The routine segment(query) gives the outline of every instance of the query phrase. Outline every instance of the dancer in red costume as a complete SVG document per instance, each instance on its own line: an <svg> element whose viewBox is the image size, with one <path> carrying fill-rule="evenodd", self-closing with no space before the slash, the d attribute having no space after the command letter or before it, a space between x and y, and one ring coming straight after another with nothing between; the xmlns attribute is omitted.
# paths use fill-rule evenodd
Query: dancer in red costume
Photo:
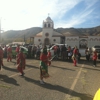
<svg viewBox="0 0 100 100"><path fill-rule="evenodd" d="M18 54L20 50L20 46L18 44L16 48L16 53Z"/></svg>
<svg viewBox="0 0 100 100"><path fill-rule="evenodd" d="M43 84L44 84L43 78L48 78L49 77L48 70L48 63L47 50L44 48L40 56L40 83Z"/></svg>
<svg viewBox="0 0 100 100"><path fill-rule="evenodd" d="M10 61L12 61L12 49L11 44L7 49L7 59L8 63Z"/></svg>
<svg viewBox="0 0 100 100"><path fill-rule="evenodd" d="M21 74L21 76L24 76L24 72L23 71L25 68L25 56L23 52L23 49L20 49L20 51L18 55L17 56L17 68L18 70Z"/></svg>
<svg viewBox="0 0 100 100"><path fill-rule="evenodd" d="M74 65L75 66L77 66L76 62L77 63L76 57L73 55L72 58Z"/></svg>
<svg viewBox="0 0 100 100"><path fill-rule="evenodd" d="M97 57L97 52L95 50L93 53L93 66L96 67Z"/></svg>
<svg viewBox="0 0 100 100"><path fill-rule="evenodd" d="M0 45L0 69L1 71L1 66L5 66L3 64L3 51Z"/></svg>
<svg viewBox="0 0 100 100"><path fill-rule="evenodd" d="M20 47L21 46L17 45L16 50L16 55L15 59L17 60L18 55L20 51ZM15 64L16 64L16 63L15 62Z"/></svg>

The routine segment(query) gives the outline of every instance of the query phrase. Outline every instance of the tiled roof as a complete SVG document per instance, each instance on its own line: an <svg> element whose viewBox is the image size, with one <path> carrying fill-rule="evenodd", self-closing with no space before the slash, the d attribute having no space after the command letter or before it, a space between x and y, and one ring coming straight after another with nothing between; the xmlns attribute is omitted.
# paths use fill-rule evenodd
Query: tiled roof
<svg viewBox="0 0 100 100"><path fill-rule="evenodd" d="M64 36L62 34L55 31L53 33L53 37L59 37Z"/></svg>
<svg viewBox="0 0 100 100"><path fill-rule="evenodd" d="M37 36L34 37L42 37L42 34L44 33L41 32L35 35Z"/></svg>
<svg viewBox="0 0 100 100"><path fill-rule="evenodd" d="M62 34L55 31L54 30L52 37L59 37L64 36ZM35 37L42 37L43 33L44 32L41 32L37 34L36 33Z"/></svg>

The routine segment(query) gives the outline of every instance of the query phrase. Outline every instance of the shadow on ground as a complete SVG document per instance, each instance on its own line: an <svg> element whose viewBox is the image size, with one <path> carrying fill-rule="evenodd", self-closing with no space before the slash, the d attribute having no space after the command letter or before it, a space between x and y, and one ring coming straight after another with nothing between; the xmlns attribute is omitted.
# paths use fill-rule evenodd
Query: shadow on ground
<svg viewBox="0 0 100 100"><path fill-rule="evenodd" d="M75 71L75 70L67 68L59 67L60 66L51 65L50 67L60 68L61 69L66 70Z"/></svg>
<svg viewBox="0 0 100 100"><path fill-rule="evenodd" d="M53 85L48 83L44 84L40 84L39 80L35 80L27 77L25 75L24 78L26 81L31 82L42 87L47 89L52 90L58 91L66 94L69 94L69 89L61 86L59 85ZM93 100L93 97L90 95L79 93L75 91L72 90L71 92L71 96L78 97L82 99L80 100Z"/></svg>
<svg viewBox="0 0 100 100"><path fill-rule="evenodd" d="M19 86L19 83L18 85L16 80L12 78L7 76L8 75L0 75L0 81L4 81L4 82L18 86Z"/></svg>
<svg viewBox="0 0 100 100"><path fill-rule="evenodd" d="M19 72L17 70L17 68L12 69L14 68L10 68L7 66L3 66L3 69L15 72Z"/></svg>

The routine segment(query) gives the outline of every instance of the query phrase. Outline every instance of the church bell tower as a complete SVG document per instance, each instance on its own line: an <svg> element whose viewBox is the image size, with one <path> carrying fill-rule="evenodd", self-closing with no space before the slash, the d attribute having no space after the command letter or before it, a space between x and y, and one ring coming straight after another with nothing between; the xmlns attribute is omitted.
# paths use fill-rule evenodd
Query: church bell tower
<svg viewBox="0 0 100 100"><path fill-rule="evenodd" d="M42 43L45 45L49 45L51 41L50 40L52 37L53 32L54 28L54 24L51 18L49 16L44 20L43 21L43 32L42 30L43 34L43 38L42 36L44 42Z"/></svg>

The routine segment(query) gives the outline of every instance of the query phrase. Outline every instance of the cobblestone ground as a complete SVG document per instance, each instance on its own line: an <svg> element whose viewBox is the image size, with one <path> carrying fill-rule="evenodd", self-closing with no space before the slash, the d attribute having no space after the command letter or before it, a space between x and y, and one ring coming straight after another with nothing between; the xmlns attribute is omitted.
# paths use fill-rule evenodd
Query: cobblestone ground
<svg viewBox="0 0 100 100"><path fill-rule="evenodd" d="M49 72L50 76L49 78L44 80L46 84L42 85L40 84L39 73L39 60L30 59L26 59L26 69L24 70L25 74L25 76L23 77L19 76L19 74L16 68L15 61L14 59L12 62L7 62L5 58L4 61L4 65L1 71L0 72L0 100L93 100L93 97L95 93L100 87L100 61L97 62L97 67L93 67L92 65L92 61L89 62L85 61L85 58L82 58L79 62L77 67L74 67L72 62L66 61L52 61L52 65L49 68Z"/></svg>

